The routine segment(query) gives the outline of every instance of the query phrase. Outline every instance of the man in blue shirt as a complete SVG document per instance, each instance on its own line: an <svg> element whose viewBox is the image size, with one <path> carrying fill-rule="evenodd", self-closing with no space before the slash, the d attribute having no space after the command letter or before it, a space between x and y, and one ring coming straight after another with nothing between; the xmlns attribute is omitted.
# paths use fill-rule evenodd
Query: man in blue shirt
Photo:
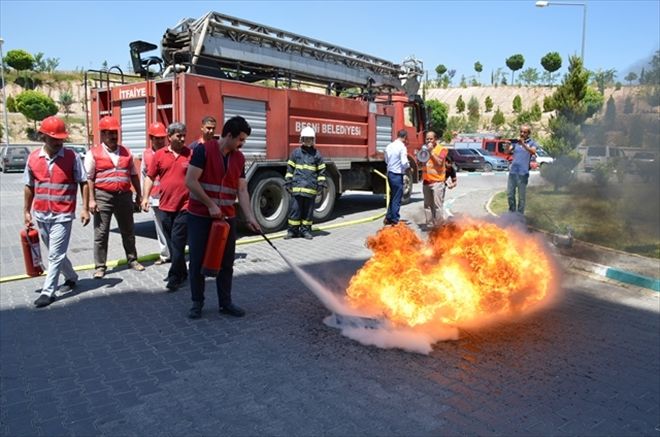
<svg viewBox="0 0 660 437"><path fill-rule="evenodd" d="M513 154L512 164L509 172L507 188L509 212L517 212L524 216L526 189L529 178L529 171L531 158L536 152L538 146L536 142L530 138L531 130L530 126L523 124L520 128L520 137L518 143L512 143L509 147L508 152ZM518 200L516 206L516 190L518 193Z"/></svg>
<svg viewBox="0 0 660 437"><path fill-rule="evenodd" d="M387 146L384 155L385 162L387 165L387 176L390 189L390 200L388 210L384 222L385 225L397 225L400 219L399 211L404 189L404 174L410 166L408 161L406 144L408 143L407 132L404 130L400 130L397 135L397 139Z"/></svg>

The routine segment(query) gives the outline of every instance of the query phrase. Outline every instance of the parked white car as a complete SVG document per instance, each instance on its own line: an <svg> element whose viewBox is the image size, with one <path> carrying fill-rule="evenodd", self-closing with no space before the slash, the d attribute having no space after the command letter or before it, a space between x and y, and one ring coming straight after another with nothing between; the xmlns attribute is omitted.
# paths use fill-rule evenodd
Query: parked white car
<svg viewBox="0 0 660 437"><path fill-rule="evenodd" d="M543 165L547 164L551 164L554 162L554 158L548 154L545 150L539 147L538 146L536 153L535 161L537 162L539 168L543 167Z"/></svg>

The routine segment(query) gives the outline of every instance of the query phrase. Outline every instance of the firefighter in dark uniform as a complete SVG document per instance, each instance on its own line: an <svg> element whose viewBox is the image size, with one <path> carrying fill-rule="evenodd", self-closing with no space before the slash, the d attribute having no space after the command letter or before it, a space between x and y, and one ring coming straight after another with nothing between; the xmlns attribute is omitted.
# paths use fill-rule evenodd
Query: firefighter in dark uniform
<svg viewBox="0 0 660 437"><path fill-rule="evenodd" d="M288 230L285 239L300 237L310 240L313 238L311 230L316 194L326 187L325 164L320 153L315 147L315 130L308 126L302 129L300 137L301 146L293 152L288 162L285 185L291 196L288 221Z"/></svg>

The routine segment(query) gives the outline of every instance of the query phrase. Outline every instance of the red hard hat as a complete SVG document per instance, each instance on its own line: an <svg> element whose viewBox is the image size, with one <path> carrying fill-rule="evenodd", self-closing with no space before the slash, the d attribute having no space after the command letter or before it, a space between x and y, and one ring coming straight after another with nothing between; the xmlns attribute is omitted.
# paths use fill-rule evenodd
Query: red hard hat
<svg viewBox="0 0 660 437"><path fill-rule="evenodd" d="M167 135L167 130L164 124L163 124L159 122L154 122L149 126L148 133L150 136L157 137L166 137Z"/></svg>
<svg viewBox="0 0 660 437"><path fill-rule="evenodd" d="M111 116L104 116L104 117L100 119L99 126L99 130L104 131L102 130L118 131L120 130L120 126L119 122L115 117Z"/></svg>
<svg viewBox="0 0 660 437"><path fill-rule="evenodd" d="M53 116L49 116L42 121L39 130L40 133L44 134L53 138L60 139L66 139L68 135L65 124L60 118Z"/></svg>

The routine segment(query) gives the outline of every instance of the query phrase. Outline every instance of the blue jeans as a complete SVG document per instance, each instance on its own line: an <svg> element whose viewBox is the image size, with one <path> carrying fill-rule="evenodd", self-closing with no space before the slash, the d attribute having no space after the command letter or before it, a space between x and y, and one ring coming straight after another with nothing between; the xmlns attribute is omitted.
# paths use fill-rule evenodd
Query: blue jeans
<svg viewBox="0 0 660 437"><path fill-rule="evenodd" d="M203 303L204 299L205 278L201 272L206 246L213 218L199 216L187 213L189 256L189 276L192 302ZM215 279L219 305L223 307L232 303L231 293L236 240L236 218L225 219L230 224L230 229L226 244L220 271Z"/></svg>
<svg viewBox="0 0 660 437"><path fill-rule="evenodd" d="M72 221L60 222L46 222L36 221L41 240L48 249L48 269L46 278L41 293L52 297L58 287L58 279L60 272L66 280L78 281L78 277L70 261L66 255L71 235Z"/></svg>
<svg viewBox="0 0 660 437"><path fill-rule="evenodd" d="M400 219L399 211L403 194L403 189L404 175L388 172L387 175L388 181L390 188L390 202L386 216L386 220L393 223L398 223Z"/></svg>
<svg viewBox="0 0 660 437"><path fill-rule="evenodd" d="M510 212L517 212L524 215L526 193L526 189L528 182L529 174L522 175L509 173L508 179L507 190L508 203ZM517 208L516 206L516 190L518 193L518 197Z"/></svg>

